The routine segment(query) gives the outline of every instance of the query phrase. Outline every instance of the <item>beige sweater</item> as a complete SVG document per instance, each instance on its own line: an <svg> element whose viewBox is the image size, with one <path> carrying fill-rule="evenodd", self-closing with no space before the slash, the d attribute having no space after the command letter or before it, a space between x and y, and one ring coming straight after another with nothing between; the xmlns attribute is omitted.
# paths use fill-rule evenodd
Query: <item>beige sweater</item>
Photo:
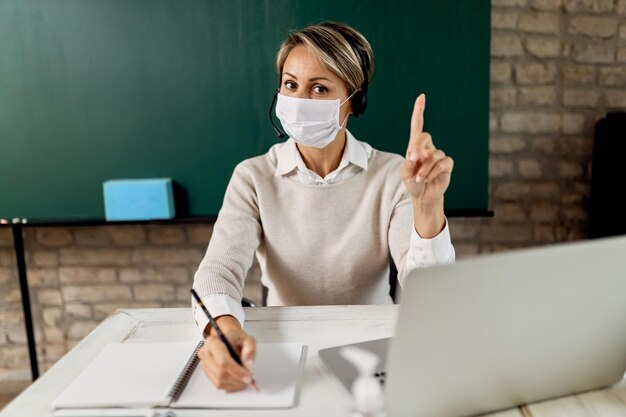
<svg viewBox="0 0 626 417"><path fill-rule="evenodd" d="M393 257L401 285L407 273L405 263L413 223L411 202L398 173L403 160L399 155L373 150L368 168L339 183L322 186L302 184L286 176L275 175L276 163L266 154L243 161L236 167L230 182L205 256L195 276L194 287L201 297L222 294L241 301L244 280L256 253L262 273L262 282L268 289L268 305L355 304L383 304L392 302L389 293L389 253ZM452 259L438 260L433 254L424 253L422 266L454 261L454 252L451 248Z"/></svg>

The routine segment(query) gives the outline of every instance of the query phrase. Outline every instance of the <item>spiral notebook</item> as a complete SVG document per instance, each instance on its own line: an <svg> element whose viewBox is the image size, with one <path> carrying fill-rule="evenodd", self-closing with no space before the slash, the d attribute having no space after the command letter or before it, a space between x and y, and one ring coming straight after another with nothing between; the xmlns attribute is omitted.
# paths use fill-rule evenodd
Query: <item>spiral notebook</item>
<svg viewBox="0 0 626 417"><path fill-rule="evenodd" d="M259 344L253 372L259 388L259 393L251 387L239 392L231 393L216 389L198 364L197 353L204 341L196 342L154 343L121 343L109 344L61 393L51 404L54 409L122 407L126 408L155 407L184 408L289 408L295 404L299 376L304 356L302 344L291 343Z"/></svg>

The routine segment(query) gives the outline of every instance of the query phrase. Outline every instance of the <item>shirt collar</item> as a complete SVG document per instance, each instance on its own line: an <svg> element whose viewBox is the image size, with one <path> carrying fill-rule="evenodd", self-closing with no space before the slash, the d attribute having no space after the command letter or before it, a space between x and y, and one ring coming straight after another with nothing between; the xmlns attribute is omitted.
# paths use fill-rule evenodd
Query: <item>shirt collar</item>
<svg viewBox="0 0 626 417"><path fill-rule="evenodd" d="M295 141L290 138L279 146L276 151L276 163L275 176L279 176L287 174L297 168L305 173L307 169L297 148ZM368 168L368 153L364 145L362 144L346 129L347 139L343 155L338 169L341 169L351 163L365 170Z"/></svg>

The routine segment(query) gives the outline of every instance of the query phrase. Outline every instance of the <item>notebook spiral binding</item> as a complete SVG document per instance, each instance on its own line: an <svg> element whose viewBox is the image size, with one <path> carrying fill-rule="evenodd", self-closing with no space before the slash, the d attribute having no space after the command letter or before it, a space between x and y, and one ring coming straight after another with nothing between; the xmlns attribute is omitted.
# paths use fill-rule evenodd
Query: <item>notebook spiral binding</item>
<svg viewBox="0 0 626 417"><path fill-rule="evenodd" d="M185 388L195 369L199 361L197 354L204 344L204 340L201 340L196 347L193 352L173 386L168 395L171 401L176 401L180 396Z"/></svg>

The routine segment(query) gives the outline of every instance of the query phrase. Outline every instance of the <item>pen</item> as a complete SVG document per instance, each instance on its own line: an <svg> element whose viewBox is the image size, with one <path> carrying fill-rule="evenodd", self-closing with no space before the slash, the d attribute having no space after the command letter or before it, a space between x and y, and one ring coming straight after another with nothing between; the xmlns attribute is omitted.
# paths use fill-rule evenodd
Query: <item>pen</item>
<svg viewBox="0 0 626 417"><path fill-rule="evenodd" d="M243 364L238 354L233 348L207 309L194 289L191 289L191 293L208 318L210 323L212 327L217 333L222 342L225 344L231 356L237 363L243 367ZM251 384L257 391L259 391L258 387L253 376Z"/></svg>

